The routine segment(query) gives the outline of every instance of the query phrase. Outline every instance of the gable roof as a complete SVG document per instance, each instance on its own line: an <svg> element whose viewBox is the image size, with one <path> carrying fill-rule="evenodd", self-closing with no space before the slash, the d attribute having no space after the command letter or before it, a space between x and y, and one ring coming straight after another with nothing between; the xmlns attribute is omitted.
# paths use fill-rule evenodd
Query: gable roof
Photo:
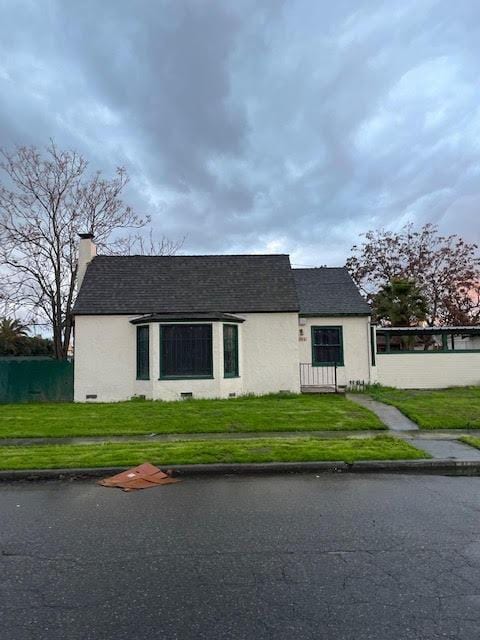
<svg viewBox="0 0 480 640"><path fill-rule="evenodd" d="M294 279L288 255L219 255L197 256L103 256L95 256L88 266L73 311L74 315L171 313L186 312L263 312L298 311L299 307Z"/></svg>
<svg viewBox="0 0 480 640"><path fill-rule="evenodd" d="M319 267L321 268L299 269L293 270L300 307L300 314L319 315L371 315L369 304L364 300L346 268L341 268Z"/></svg>

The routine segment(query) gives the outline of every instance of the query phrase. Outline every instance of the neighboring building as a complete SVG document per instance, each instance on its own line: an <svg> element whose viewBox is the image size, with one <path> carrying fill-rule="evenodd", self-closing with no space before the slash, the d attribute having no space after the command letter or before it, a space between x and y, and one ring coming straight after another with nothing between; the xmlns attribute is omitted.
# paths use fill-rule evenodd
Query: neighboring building
<svg viewBox="0 0 480 640"><path fill-rule="evenodd" d="M370 310L345 269L327 268L292 270L288 255L140 256L98 256L91 235L83 234L80 243L78 272L80 288L75 306L75 401L117 401L139 396L156 399L172 400L184 397L231 397L250 393L299 392L302 386L334 386L336 374L339 386L346 386L350 380L372 381Z"/></svg>
<svg viewBox="0 0 480 640"><path fill-rule="evenodd" d="M377 352L376 357L377 380L383 385L401 388L445 388L451 386L480 385L480 326L454 327L442 326L440 327L378 327L376 331Z"/></svg>

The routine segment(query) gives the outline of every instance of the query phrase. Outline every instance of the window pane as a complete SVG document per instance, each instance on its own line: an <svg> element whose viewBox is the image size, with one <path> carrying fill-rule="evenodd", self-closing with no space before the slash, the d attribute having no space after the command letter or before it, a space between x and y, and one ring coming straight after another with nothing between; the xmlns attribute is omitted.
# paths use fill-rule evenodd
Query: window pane
<svg viewBox="0 0 480 640"><path fill-rule="evenodd" d="M320 344L327 345L339 345L339 329L333 329L327 328L329 329L322 329L320 332Z"/></svg>
<svg viewBox="0 0 480 640"><path fill-rule="evenodd" d="M321 363L339 363L341 360L341 350L339 346L314 346L314 362Z"/></svg>
<svg viewBox="0 0 480 640"><path fill-rule="evenodd" d="M137 379L149 379L149 326L137 326L137 365L136 370Z"/></svg>
<svg viewBox="0 0 480 640"><path fill-rule="evenodd" d="M390 336L390 351L395 352L404 351L408 352L417 351L442 351L444 348L444 343L443 336L439 334L435 334L417 335L412 332L401 335L394 335Z"/></svg>
<svg viewBox="0 0 480 640"><path fill-rule="evenodd" d="M312 333L312 338L313 342L312 346L313 364L342 364L343 357L341 328L337 327L314 327Z"/></svg>
<svg viewBox="0 0 480 640"><path fill-rule="evenodd" d="M212 325L162 325L160 329L161 341L161 375L167 377L173 376L184 377L207 376L212 375Z"/></svg>
<svg viewBox="0 0 480 640"><path fill-rule="evenodd" d="M235 325L223 325L224 355L224 377L231 377L238 376L238 327Z"/></svg>
<svg viewBox="0 0 480 640"><path fill-rule="evenodd" d="M377 333L376 336L376 341L377 353L385 353L386 351L386 336L383 334Z"/></svg>
<svg viewBox="0 0 480 640"><path fill-rule="evenodd" d="M480 335L473 334L473 335L458 333L453 333L448 335L448 338L446 342L447 348L449 350L459 350L463 351L470 350L476 350L480 349Z"/></svg>

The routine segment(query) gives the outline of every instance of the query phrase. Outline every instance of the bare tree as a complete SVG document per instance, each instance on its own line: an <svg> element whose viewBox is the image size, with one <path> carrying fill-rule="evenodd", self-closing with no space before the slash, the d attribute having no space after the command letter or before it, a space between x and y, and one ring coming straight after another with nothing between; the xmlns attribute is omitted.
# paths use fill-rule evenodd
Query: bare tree
<svg viewBox="0 0 480 640"><path fill-rule="evenodd" d="M468 243L457 235L441 236L436 225L428 224L417 230L409 223L398 233L381 230L364 233L365 240L361 245L352 247L352 255L347 261L347 267L356 283L371 301L379 290L394 279L406 279L415 283L419 288L427 303L427 320L430 325L438 324L465 325L478 323L480 319L480 262L477 245Z"/></svg>
<svg viewBox="0 0 480 640"><path fill-rule="evenodd" d="M5 305L23 308L26 319L40 317L52 330L55 358L66 358L72 331L72 309L74 300L77 269L78 232L93 233L98 245L105 250L112 241L112 234L121 229L142 229L149 221L149 217L140 217L122 201L121 194L129 180L125 169L118 167L115 178L105 179L100 172L88 173L88 162L76 151L61 151L52 141L43 155L35 147L17 147L14 152L0 151L0 167L7 178L0 187L0 260L1 296ZM119 237L113 243L113 249L130 244L136 240ZM172 254L176 248L164 239L164 247Z"/></svg>
<svg viewBox="0 0 480 640"><path fill-rule="evenodd" d="M159 239L154 238L153 232L151 229L147 236L139 234L131 234L125 237L119 239L106 248L107 252L114 255L154 255L171 256L177 254L184 244L185 236L179 240L173 240L163 236Z"/></svg>

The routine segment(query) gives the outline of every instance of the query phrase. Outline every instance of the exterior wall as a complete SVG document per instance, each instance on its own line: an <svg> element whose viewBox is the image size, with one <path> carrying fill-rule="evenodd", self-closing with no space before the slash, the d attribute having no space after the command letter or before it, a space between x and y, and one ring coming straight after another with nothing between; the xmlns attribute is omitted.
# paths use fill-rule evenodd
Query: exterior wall
<svg viewBox="0 0 480 640"><path fill-rule="evenodd" d="M242 353L243 367L240 372L243 377L243 393L263 394L281 391L288 391L297 393L300 391L298 349L298 313L259 313L257 314L240 314L245 320L240 331L243 335Z"/></svg>
<svg viewBox="0 0 480 640"><path fill-rule="evenodd" d="M339 386L347 386L350 381L363 381L370 384L374 379L374 369L371 364L370 320L368 316L335 316L331 317L302 317L299 322L306 322L298 326L299 363L312 363L312 341L311 330L312 326L341 326L343 335L344 365L337 368L337 381Z"/></svg>
<svg viewBox="0 0 480 640"><path fill-rule="evenodd" d="M227 397L249 393L261 394L283 390L298 392L299 386L297 335L298 331L298 317L296 313L267 313L263 314L244 314L245 322L239 325L239 378L223 378L223 322L212 322L213 379L159 380L159 323L150 323L150 380L136 380L136 326L129 323L135 316L77 316L75 320L75 389L74 398L77 403L87 401L86 395L97 395L89 401L108 402L127 400L136 395L144 395L150 399L173 400L180 399L182 393L193 393L194 397L211 398Z"/></svg>
<svg viewBox="0 0 480 640"><path fill-rule="evenodd" d="M407 389L436 388L444 388L452 386L480 385L480 353L456 351L451 353L421 352L409 353L377 354L376 358L377 366L378 381L381 385Z"/></svg>
<svg viewBox="0 0 480 640"><path fill-rule="evenodd" d="M136 381L136 329L129 321L133 316L76 316L75 321L74 393L74 401L85 401L87 395L97 395L97 401L116 401L128 399L137 394L144 394L151 398L151 381Z"/></svg>

